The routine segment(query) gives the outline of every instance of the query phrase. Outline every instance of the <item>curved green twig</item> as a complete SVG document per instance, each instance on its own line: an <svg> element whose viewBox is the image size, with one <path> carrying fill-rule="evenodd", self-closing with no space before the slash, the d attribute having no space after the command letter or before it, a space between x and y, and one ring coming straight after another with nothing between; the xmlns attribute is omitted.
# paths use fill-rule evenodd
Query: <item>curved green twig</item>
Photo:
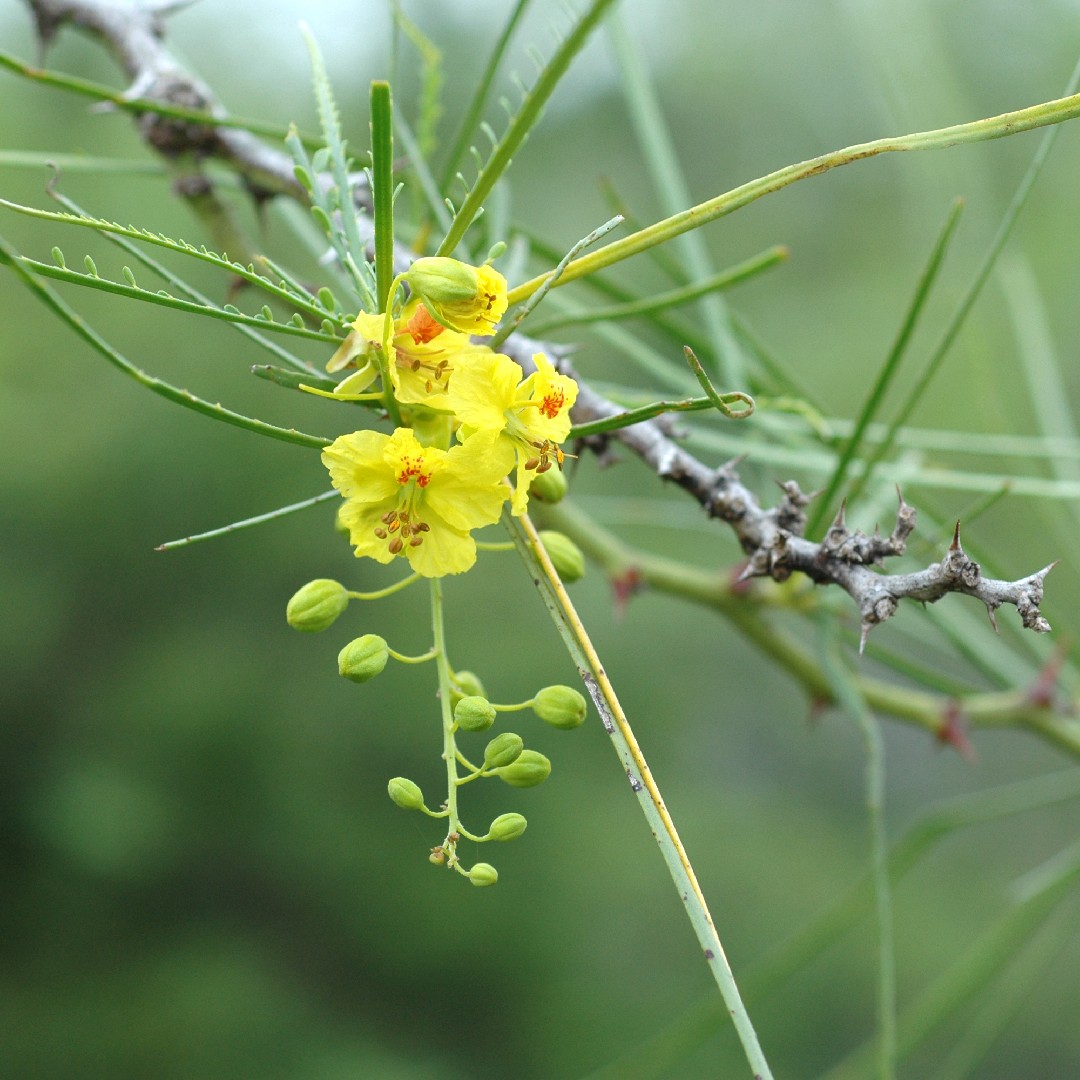
<svg viewBox="0 0 1080 1080"><path fill-rule="evenodd" d="M884 138L851 146L776 170L616 241L571 263L558 284L564 285L731 213L770 193L838 167L890 152L940 149L968 143L991 140L1066 121L1080 116L1080 93L990 118L934 130ZM519 285L509 293L509 303L517 303L540 287L546 277L545 273Z"/></svg>
<svg viewBox="0 0 1080 1080"><path fill-rule="evenodd" d="M687 362L712 405L728 418L737 420L748 418L754 411L755 405L752 396L740 391L732 391L721 395L713 386L696 355L689 345L685 345L684 352ZM733 402L743 402L745 409L737 410L730 407Z"/></svg>

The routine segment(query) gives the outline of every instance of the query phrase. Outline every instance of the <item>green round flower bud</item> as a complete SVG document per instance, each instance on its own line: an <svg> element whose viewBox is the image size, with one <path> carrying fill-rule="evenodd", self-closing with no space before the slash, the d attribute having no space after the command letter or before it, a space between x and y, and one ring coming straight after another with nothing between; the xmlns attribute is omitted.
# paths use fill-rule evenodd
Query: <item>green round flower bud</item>
<svg viewBox="0 0 1080 1080"><path fill-rule="evenodd" d="M378 635L367 634L352 641L341 650L338 657L339 673L344 677L358 683L363 683L380 674L386 665L389 655L386 641Z"/></svg>
<svg viewBox="0 0 1080 1080"><path fill-rule="evenodd" d="M392 801L399 807L409 810L421 810L424 806L424 798L418 785L409 779L402 777L395 777L388 782L388 793Z"/></svg>
<svg viewBox="0 0 1080 1080"><path fill-rule="evenodd" d="M536 751L524 749L511 764L493 770L495 775L511 786L521 788L536 786L546 780L551 771L551 764L548 758Z"/></svg>
<svg viewBox="0 0 1080 1080"><path fill-rule="evenodd" d="M463 697L472 696L487 697L486 691L479 677L469 670L455 673L451 689L451 703L454 707Z"/></svg>
<svg viewBox="0 0 1080 1080"><path fill-rule="evenodd" d="M471 266L450 257L423 257L413 262L406 274L406 279L413 290L421 296L437 302L457 302L471 299L477 294L478 280L476 270Z"/></svg>
<svg viewBox="0 0 1080 1080"><path fill-rule="evenodd" d="M493 885L497 883L498 877L498 871L490 864L481 862L475 864L468 873L468 877L474 886L481 887Z"/></svg>
<svg viewBox="0 0 1080 1080"><path fill-rule="evenodd" d="M515 839L522 835L527 826L527 820L519 813L507 813L499 816L492 821L489 830L490 839L503 842Z"/></svg>
<svg viewBox="0 0 1080 1080"><path fill-rule="evenodd" d="M505 732L497 736L488 743L484 752L484 767L494 769L512 764L523 752L523 741L519 735L511 732Z"/></svg>
<svg viewBox="0 0 1080 1080"><path fill-rule="evenodd" d="M558 531L545 530L538 533L558 574L565 583L571 583L579 580L585 575L585 558L579 547L568 537Z"/></svg>
<svg viewBox="0 0 1080 1080"><path fill-rule="evenodd" d="M545 503L553 504L561 501L567 493L568 483L566 476L562 469L553 467L535 475L530 485L529 491L530 497L534 497Z"/></svg>
<svg viewBox="0 0 1080 1080"><path fill-rule="evenodd" d="M496 715L495 707L484 697L477 695L472 695L460 699L454 708L454 718L460 730L465 731L482 731L491 727L494 722Z"/></svg>
<svg viewBox="0 0 1080 1080"><path fill-rule="evenodd" d="M317 579L307 583L291 597L287 605L286 616L288 624L299 631L318 632L327 629L345 610L349 602L348 591L339 582L328 579Z"/></svg>
<svg viewBox="0 0 1080 1080"><path fill-rule="evenodd" d="M566 685L552 685L544 688L537 693L532 704L533 711L540 719L557 728L570 729L577 727L584 721L587 709L586 699L577 691Z"/></svg>

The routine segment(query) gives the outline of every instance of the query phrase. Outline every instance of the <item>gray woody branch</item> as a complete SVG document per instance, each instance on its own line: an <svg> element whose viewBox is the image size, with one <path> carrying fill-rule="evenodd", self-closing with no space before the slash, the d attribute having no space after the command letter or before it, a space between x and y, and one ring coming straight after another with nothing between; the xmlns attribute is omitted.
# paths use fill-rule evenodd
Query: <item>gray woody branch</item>
<svg viewBox="0 0 1080 1080"><path fill-rule="evenodd" d="M804 538L808 497L793 481L781 485L783 495L775 507L766 510L740 480L733 461L711 469L677 444L666 432L664 422L652 419L584 442L601 453L611 438L621 442L662 478L679 484L711 515L730 524L749 560L742 577L769 577L780 582L798 571L820 584L836 584L849 594L860 611L862 646L871 630L894 614L902 598L930 603L953 591L982 600L996 630L995 609L1007 603L1017 608L1025 628L1041 633L1051 630L1040 611L1045 577L1054 564L1015 582L984 578L978 564L967 557L959 541L959 525L942 560L917 573L889 575L879 571L886 557L901 555L915 524L915 511L900 497L895 527L889 536L850 531L845 523L843 506L820 544ZM163 45L163 17L186 5L187 0L162 0L133 7L102 0L28 0L44 48L62 25L71 24L101 41L115 57L130 81L126 96L225 115L209 88L179 65ZM248 132L145 113L138 118L139 129L147 144L171 161L216 158L231 166L257 199L280 195L305 200L288 155L266 147ZM576 424L617 416L623 410L594 391L564 358L559 367L580 384L574 415ZM517 334L508 339L503 348L528 369L534 351L558 351ZM188 197L207 195L209 182L199 174L193 190L179 190Z"/></svg>

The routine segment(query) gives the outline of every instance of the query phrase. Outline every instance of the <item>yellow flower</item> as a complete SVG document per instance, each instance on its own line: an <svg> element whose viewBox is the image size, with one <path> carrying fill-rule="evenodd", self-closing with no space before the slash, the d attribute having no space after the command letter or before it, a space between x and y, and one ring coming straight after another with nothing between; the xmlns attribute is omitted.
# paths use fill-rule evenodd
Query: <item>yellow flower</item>
<svg viewBox="0 0 1080 1080"><path fill-rule="evenodd" d="M504 481L513 457L498 446L497 432L479 432L448 451L420 444L411 429L399 428L390 436L369 429L341 436L321 456L335 486L347 498L338 518L348 529L357 557L367 556L385 564L400 556L407 558L413 570L426 578L467 571L476 560L476 547L470 531L498 520L507 493Z"/></svg>
<svg viewBox="0 0 1080 1080"><path fill-rule="evenodd" d="M534 477L556 464L561 465L564 456L558 445L568 436L571 427L570 410L577 397L577 384L570 378L559 373L543 353L533 355L537 371L523 380L521 367L507 356L488 352L471 355L467 364L460 365L450 386L448 401L466 431L497 431L501 444L514 448L517 464L517 476L512 501L513 514L520 515L526 511L529 485Z"/></svg>
<svg viewBox="0 0 1080 1080"><path fill-rule="evenodd" d="M435 321L451 330L472 335L491 336L507 308L507 285L504 277L487 264L477 267L446 257L429 257L416 260L404 276L415 295L421 299Z"/></svg>
<svg viewBox="0 0 1080 1080"><path fill-rule="evenodd" d="M386 315L361 312L354 321L352 330L327 364L327 372L337 372L357 363L359 369L336 387L334 392L321 395L342 398L366 389L375 379L378 369L374 357L375 351L382 351L386 357L395 397L403 404L421 405L438 410L448 408L445 395L456 357L480 347L473 345L467 334L447 329L433 318L420 299L416 298L408 303L399 317L391 323L388 337Z"/></svg>

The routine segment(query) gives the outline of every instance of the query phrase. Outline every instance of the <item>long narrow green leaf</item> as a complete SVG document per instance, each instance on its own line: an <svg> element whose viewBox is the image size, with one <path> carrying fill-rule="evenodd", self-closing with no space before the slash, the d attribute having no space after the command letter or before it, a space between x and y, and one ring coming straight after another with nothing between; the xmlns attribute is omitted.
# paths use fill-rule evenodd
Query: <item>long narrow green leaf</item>
<svg viewBox="0 0 1080 1080"><path fill-rule="evenodd" d="M817 176L826 171L887 153L932 150L1001 138L1047 126L1060 124L1080 116L1080 93L993 117L935 130L879 139L851 146L781 168L656 223L636 233L613 242L572 262L559 282L565 285L734 212L765 196L799 181ZM510 303L519 302L538 288L547 274L542 274L511 289L508 298Z"/></svg>
<svg viewBox="0 0 1080 1080"><path fill-rule="evenodd" d="M607 26L622 77L620 84L629 107L631 122L662 211L668 217L692 203L690 192L671 133L670 124L665 120L646 62L615 14ZM732 385L744 383L747 376L746 363L738 340L733 331L727 306L722 297L708 293L697 306L710 346L709 353L713 358L712 369L720 372L726 381ZM702 236L694 230L682 234L673 241L680 262L685 263L687 280L707 280L716 270Z"/></svg>
<svg viewBox="0 0 1080 1080"><path fill-rule="evenodd" d="M278 286L255 271L253 267L234 262L203 247L197 248L183 241L178 241L160 234L130 226L125 226L103 219L41 209L24 205L0 198L0 205L26 216L89 228L99 232L114 234L158 246L212 265L253 285L289 306L304 312L319 320L336 318L335 313L314 302L309 294Z"/></svg>
<svg viewBox="0 0 1080 1080"><path fill-rule="evenodd" d="M646 316L696 300L712 292L725 290L748 280L786 260L790 250L783 246L775 246L745 261L692 284L628 302L569 313L530 323L529 334L540 337L555 329L598 322L615 321Z"/></svg>
<svg viewBox="0 0 1080 1080"><path fill-rule="evenodd" d="M371 155L372 161L372 194L374 202L376 290L377 311L386 311L392 282L394 278L394 234L393 215L394 193L393 162L393 125L390 84L384 81L372 81L370 90Z"/></svg>
<svg viewBox="0 0 1080 1080"><path fill-rule="evenodd" d="M163 543L155 547L154 551L168 551L242 530L301 511L341 495L337 489L331 489L318 495L299 502L278 508L272 511L197 534Z"/></svg>
<svg viewBox="0 0 1080 1080"><path fill-rule="evenodd" d="M210 127L220 127L243 130L278 142L284 141L286 131L281 126L244 118L213 113L146 98L131 97L106 85L62 73L39 68L28 64L9 53L0 50L0 66L37 83L65 90L102 102L108 102L119 110L136 114L148 112L175 119L204 124ZM312 136L301 136L307 146L318 147L319 141Z"/></svg>
<svg viewBox="0 0 1080 1080"><path fill-rule="evenodd" d="M214 307L213 302L135 244L126 238L112 233L102 233L105 237L178 291L186 295L189 299L206 307ZM289 366L314 378L318 378L321 373L282 347L246 325L234 322L237 330L259 347L267 351ZM70 213L85 216L85 211L70 199L53 189L51 193Z"/></svg>
<svg viewBox="0 0 1080 1080"><path fill-rule="evenodd" d="M343 263L358 282L358 292L364 288L360 271L366 260L365 245L360 235L355 205L355 186L350 171L346 144L342 133L336 104L321 52L313 35L307 25L301 24L301 29L310 57L313 85L325 149L329 157L330 170L335 186L336 206L327 201L322 205L329 212L330 237Z"/></svg>
<svg viewBox="0 0 1080 1080"><path fill-rule="evenodd" d="M20 255L17 260L35 275L65 282L184 312L292 336L334 344L340 343L340 338L333 334L288 322L282 323L211 304L205 304L179 298L166 293L143 289L129 284L113 281L96 274L76 272L67 267L46 263Z"/></svg>
<svg viewBox="0 0 1080 1080"><path fill-rule="evenodd" d="M215 419L276 439L308 447L319 448L329 445L331 440L306 434L293 429L284 429L244 415L207 401L156 377L150 375L130 362L114 349L56 294L54 290L41 281L22 264L22 258L16 249L0 237L0 256L38 297L47 306L77 334L110 363L144 387L169 400Z"/></svg>
<svg viewBox="0 0 1080 1080"><path fill-rule="evenodd" d="M1060 131L1056 125L1045 133L1024 175L972 280L920 375L891 424L889 434L868 460L853 489L856 493L866 486L877 466L891 450L895 431L906 422L932 381L982 290L1039 176ZM1070 77L1066 95L1072 95L1080 81L1080 61ZM1062 106L1075 100L1080 104L1080 94L1049 104ZM1046 110L1049 106L1036 106L1034 110L1022 110L1037 116L1039 110Z"/></svg>
<svg viewBox="0 0 1080 1080"><path fill-rule="evenodd" d="M822 494L818 496L814 508L809 517L805 535L815 536L827 518L835 513L834 501L847 476L848 471L855 456L862 451L862 440L867 428L879 411L888 389L899 369L907 347L939 271L963 209L963 201L957 198L953 203L934 244L930 257L919 279L916 289L895 340L857 419L854 430L846 441L835 468ZM851 492L850 499L854 501L858 490Z"/></svg>
<svg viewBox="0 0 1080 1080"><path fill-rule="evenodd" d="M441 256L451 255L478 214L485 200L498 180L509 166L512 159L539 118L544 105L552 94L574 58L584 45L590 33L614 0L595 0L562 42L524 99L520 108L494 150L455 216L450 229L436 253Z"/></svg>
<svg viewBox="0 0 1080 1080"><path fill-rule="evenodd" d="M439 186L443 192L448 189L474 134L486 104L492 83L517 25L531 0L518 0L516 5L489 57L486 67L476 83L472 99L463 115L455 138L446 159Z"/></svg>

